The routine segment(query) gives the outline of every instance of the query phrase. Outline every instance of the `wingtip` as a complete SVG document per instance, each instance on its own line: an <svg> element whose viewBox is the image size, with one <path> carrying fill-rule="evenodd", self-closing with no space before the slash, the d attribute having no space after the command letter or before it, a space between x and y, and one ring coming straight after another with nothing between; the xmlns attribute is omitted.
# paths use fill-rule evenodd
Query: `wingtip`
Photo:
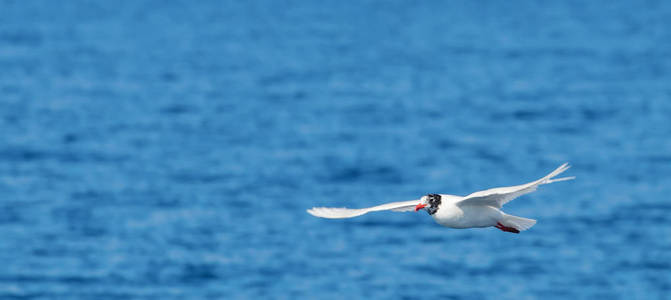
<svg viewBox="0 0 671 300"><path fill-rule="evenodd" d="M547 184L548 183L552 183L564 181L572 180L576 178L575 176L571 176L569 177L565 177L554 179L548 180Z"/></svg>
<svg viewBox="0 0 671 300"><path fill-rule="evenodd" d="M565 162L554 170L554 171L550 173L551 176L549 177L552 177L564 172L572 166L567 162Z"/></svg>
<svg viewBox="0 0 671 300"><path fill-rule="evenodd" d="M314 207L310 209L307 209L306 211L307 213L313 216L321 218L329 218L328 213L328 208L322 207Z"/></svg>
<svg viewBox="0 0 671 300"><path fill-rule="evenodd" d="M571 167L569 163L567 162L566 162L553 171L552 172L541 179L541 184L545 184L555 182L574 179L573 178L575 177L566 177L555 179L552 178L555 177L564 172Z"/></svg>

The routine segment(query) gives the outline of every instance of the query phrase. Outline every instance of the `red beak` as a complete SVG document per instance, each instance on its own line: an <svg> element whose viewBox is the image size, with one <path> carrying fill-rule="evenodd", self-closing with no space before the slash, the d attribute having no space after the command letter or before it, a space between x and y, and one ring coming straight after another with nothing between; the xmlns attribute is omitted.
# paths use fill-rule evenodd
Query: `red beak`
<svg viewBox="0 0 671 300"><path fill-rule="evenodd" d="M427 206L427 204L418 204L417 206L416 204L415 211L417 211Z"/></svg>

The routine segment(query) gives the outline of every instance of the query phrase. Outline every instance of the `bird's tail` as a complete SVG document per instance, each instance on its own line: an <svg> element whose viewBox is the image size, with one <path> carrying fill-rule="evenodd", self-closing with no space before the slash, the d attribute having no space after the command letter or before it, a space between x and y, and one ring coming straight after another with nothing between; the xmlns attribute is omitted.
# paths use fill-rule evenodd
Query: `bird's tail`
<svg viewBox="0 0 671 300"><path fill-rule="evenodd" d="M518 230L518 231L522 231L526 230L530 228L536 224L536 220L505 214L502 219L500 223L507 227L512 227Z"/></svg>

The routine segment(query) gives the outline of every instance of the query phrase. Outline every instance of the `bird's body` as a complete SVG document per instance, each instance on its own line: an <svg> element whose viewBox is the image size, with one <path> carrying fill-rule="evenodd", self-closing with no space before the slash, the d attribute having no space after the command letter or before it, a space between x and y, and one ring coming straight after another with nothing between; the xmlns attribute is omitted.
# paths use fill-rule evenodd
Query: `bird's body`
<svg viewBox="0 0 671 300"><path fill-rule="evenodd" d="M504 204L522 195L535 191L538 186L549 183L573 179L572 177L552 179L569 168L568 164L564 164L541 179L525 184L516 186L496 188L476 192L464 197L460 196L444 194L429 194L416 200L389 203L368 208L357 209L339 208L326 208L322 207L309 209L308 213L318 217L329 218L348 218L362 215L369 212L385 210L402 211L408 211L424 209L429 213L438 224L456 229L486 227L495 227L503 231L517 233L528 229L535 224L536 220L519 217L504 213L501 208Z"/></svg>
<svg viewBox="0 0 671 300"><path fill-rule="evenodd" d="M460 207L456 203L464 197L440 194L443 202L440 208L436 213L432 215L433 219L439 224L447 227L463 229L463 228L484 227L494 226L503 214L500 210L490 206L477 205L475 206L472 205ZM445 201L446 197L450 201Z"/></svg>

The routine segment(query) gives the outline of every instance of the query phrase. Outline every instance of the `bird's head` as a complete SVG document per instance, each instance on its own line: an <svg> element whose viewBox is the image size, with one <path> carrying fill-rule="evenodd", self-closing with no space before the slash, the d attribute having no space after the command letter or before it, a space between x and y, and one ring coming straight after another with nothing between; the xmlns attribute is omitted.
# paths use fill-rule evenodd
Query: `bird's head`
<svg viewBox="0 0 671 300"><path fill-rule="evenodd" d="M416 211L420 211L418 210L425 209L428 205L428 196L422 196L420 199L420 203L416 205L415 210Z"/></svg>
<svg viewBox="0 0 671 300"><path fill-rule="evenodd" d="M441 196L438 194L427 194L429 195L422 196L420 199L420 203L416 205L415 210L416 211L422 210L423 209L425 210L431 215L435 214L438 209L438 208L441 203Z"/></svg>

